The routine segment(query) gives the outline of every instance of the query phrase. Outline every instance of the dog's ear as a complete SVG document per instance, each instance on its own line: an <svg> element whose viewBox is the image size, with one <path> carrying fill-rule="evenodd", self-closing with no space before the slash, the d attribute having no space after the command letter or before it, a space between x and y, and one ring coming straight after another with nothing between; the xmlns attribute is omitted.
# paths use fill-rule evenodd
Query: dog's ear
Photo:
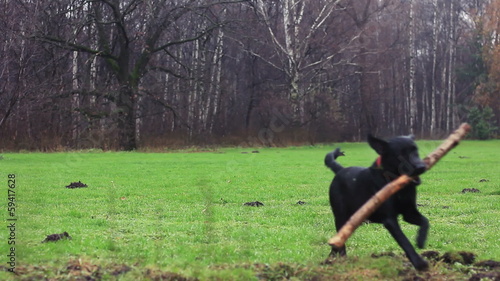
<svg viewBox="0 0 500 281"><path fill-rule="evenodd" d="M370 134L368 134L368 142L369 144L379 155L383 155L387 150L388 144L385 140L377 138Z"/></svg>

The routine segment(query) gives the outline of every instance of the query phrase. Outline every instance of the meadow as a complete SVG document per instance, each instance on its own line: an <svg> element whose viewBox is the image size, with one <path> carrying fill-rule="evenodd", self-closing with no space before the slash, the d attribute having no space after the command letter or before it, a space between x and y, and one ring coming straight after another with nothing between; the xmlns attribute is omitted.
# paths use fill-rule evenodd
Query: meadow
<svg viewBox="0 0 500 281"><path fill-rule="evenodd" d="M281 148L223 148L203 151L189 150L159 153L86 151L57 153L3 153L0 162L0 176L3 183L2 210L4 225L8 226L8 176L15 175L15 224L16 275L0 271L0 279L54 278L58 280L73 280L74 275L88 276L87 280L139 280L143 279L168 280L220 280L287 279L294 271L298 279L319 275L349 276L361 280L375 279L386 280L400 278L402 271L417 275L424 274L412 271L397 244L380 224L365 224L347 242L349 258L338 265L320 265L329 253L328 239L335 233L333 216L328 202L328 188L334 174L322 164L325 154L340 145L347 155L338 160L345 166L369 166L377 156L366 143L342 143L329 145ZM419 210L429 219L431 226L426 249L440 252L468 251L477 255L476 260L500 260L500 141L464 141L423 176L418 196ZM11 246L7 242L10 234L7 227L1 227L0 234L1 269L6 269ZM474 272L458 264L444 268L433 267L430 274L458 274L467 279ZM421 158L436 148L442 141L419 141ZM67 232L73 238L55 242L41 243L48 234ZM417 228L401 221L403 230L413 242ZM89 187L69 189L65 186L79 180ZM392 253L398 258L384 257L380 261L369 256L382 253ZM244 202L262 202L262 207L245 206ZM476 189L480 192L461 192L465 189Z"/></svg>

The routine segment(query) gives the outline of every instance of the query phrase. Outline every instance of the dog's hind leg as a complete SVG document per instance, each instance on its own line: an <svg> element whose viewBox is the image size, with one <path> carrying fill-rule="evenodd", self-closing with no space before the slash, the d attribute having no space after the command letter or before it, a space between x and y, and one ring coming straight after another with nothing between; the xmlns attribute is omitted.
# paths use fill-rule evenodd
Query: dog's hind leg
<svg viewBox="0 0 500 281"><path fill-rule="evenodd" d="M398 223L396 218L389 218L383 221L383 225L390 233L404 251L406 255L410 261L417 270L424 270L428 269L428 263L419 255L418 255L408 239L404 234L401 229Z"/></svg>
<svg viewBox="0 0 500 281"><path fill-rule="evenodd" d="M335 216L335 220L336 230L339 231L347 221L345 218L346 216L343 211L342 209L335 209L334 212ZM340 247L332 246L332 249L329 256L333 257L340 256L346 256L346 248L344 244L342 247Z"/></svg>

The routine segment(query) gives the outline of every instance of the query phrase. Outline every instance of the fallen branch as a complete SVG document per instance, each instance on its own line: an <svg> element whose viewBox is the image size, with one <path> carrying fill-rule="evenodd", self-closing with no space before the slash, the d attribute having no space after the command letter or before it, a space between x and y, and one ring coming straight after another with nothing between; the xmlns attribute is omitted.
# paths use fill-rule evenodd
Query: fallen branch
<svg viewBox="0 0 500 281"><path fill-rule="evenodd" d="M329 239L328 243L333 247L340 248L344 245L346 241L359 226L364 221L385 201L391 196L413 180L413 178L406 175L402 175L385 186L374 195L355 213L351 217L344 225L335 236ZM439 161L449 151L459 144L459 141L468 133L471 128L467 123L462 123L460 127L447 138L442 144L426 157L423 160L426 165L426 172Z"/></svg>

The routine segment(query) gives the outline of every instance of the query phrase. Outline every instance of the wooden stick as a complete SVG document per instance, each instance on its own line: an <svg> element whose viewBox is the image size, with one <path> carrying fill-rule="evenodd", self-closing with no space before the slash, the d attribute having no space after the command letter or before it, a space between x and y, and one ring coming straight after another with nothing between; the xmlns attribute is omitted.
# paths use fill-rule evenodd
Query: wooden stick
<svg viewBox="0 0 500 281"><path fill-rule="evenodd" d="M339 249L344 246L346 241L359 226L368 217L385 201L391 196L413 180L414 179L406 175L402 175L385 186L374 195L357 211L356 211L335 236L329 239L328 243L333 247ZM454 132L436 149L426 157L423 160L426 165L426 171L436 164L444 155L460 143L458 142L469 132L471 128L467 123L462 123L458 129Z"/></svg>
<svg viewBox="0 0 500 281"><path fill-rule="evenodd" d="M448 137L448 138L444 140L442 144L426 157L422 160L426 163L426 170L428 170L438 161L452 149L459 144L460 140L465 137L471 129L470 125L466 123L462 123L459 128Z"/></svg>

